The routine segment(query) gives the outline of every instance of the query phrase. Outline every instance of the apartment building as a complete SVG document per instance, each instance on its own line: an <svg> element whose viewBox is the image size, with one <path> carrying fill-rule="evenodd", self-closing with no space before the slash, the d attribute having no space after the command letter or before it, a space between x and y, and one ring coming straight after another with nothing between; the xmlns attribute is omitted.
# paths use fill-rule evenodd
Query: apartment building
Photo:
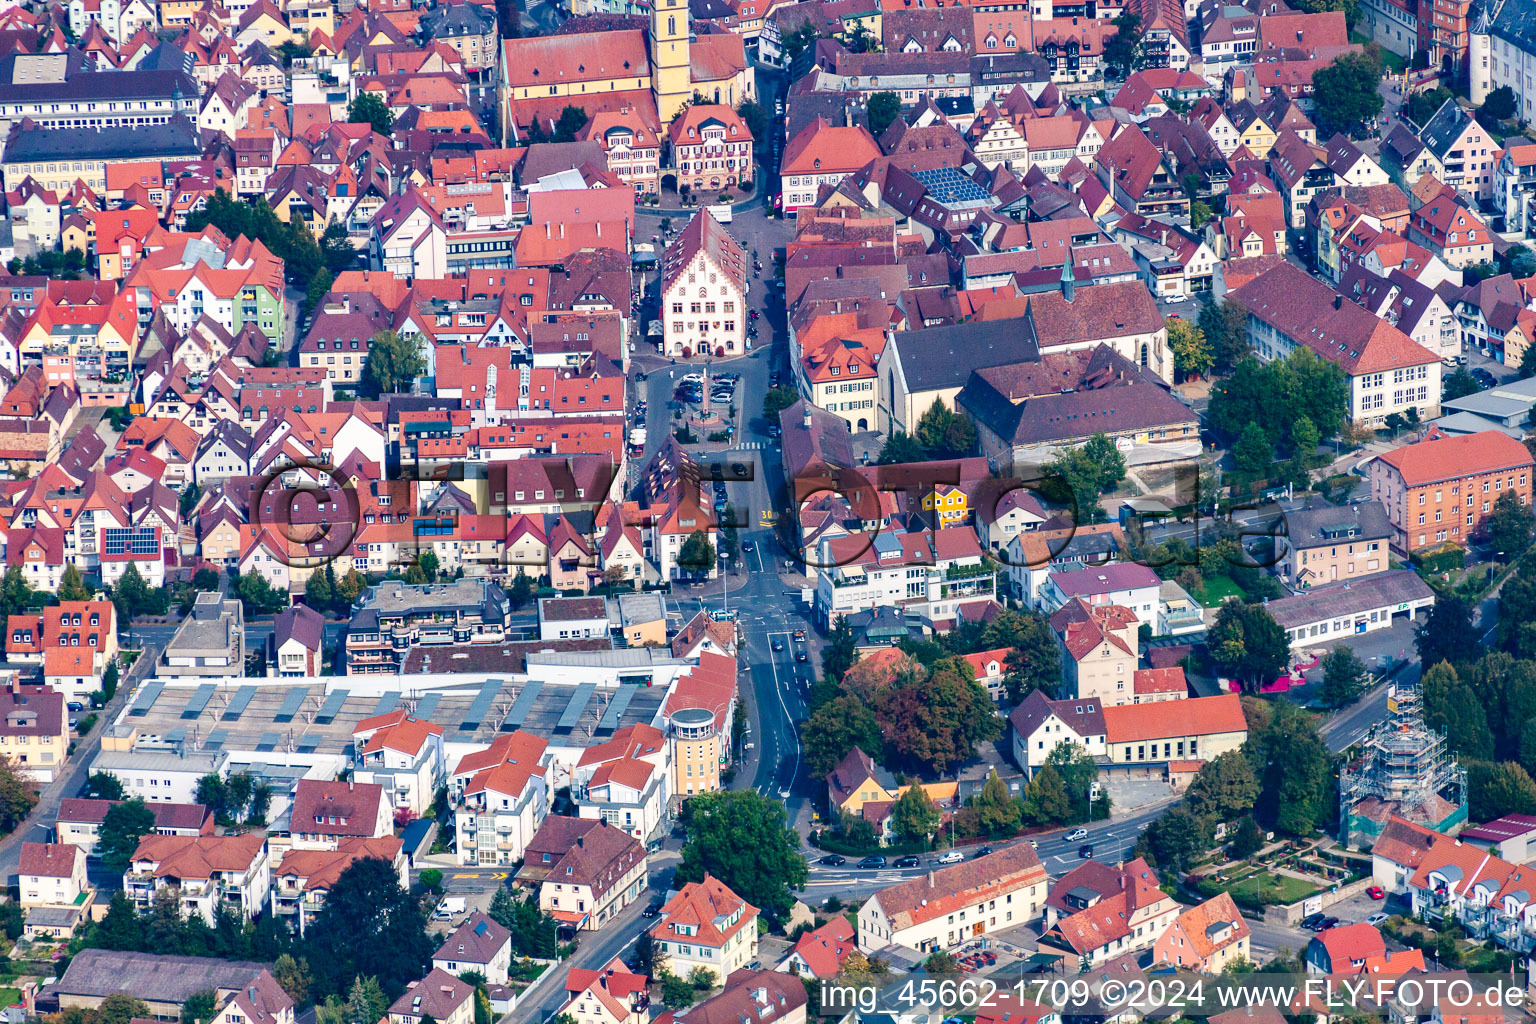
<svg viewBox="0 0 1536 1024"><path fill-rule="evenodd" d="M1285 513L1288 541L1278 567L1281 577L1301 588L1342 580L1357 579L1390 569L1388 547L1391 531L1385 508L1376 502L1339 506L1316 502L1306 508Z"/></svg>
<svg viewBox="0 0 1536 1024"><path fill-rule="evenodd" d="M389 580L372 587L360 601L346 629L344 644L348 674L396 674L410 648L423 645L502 643L510 614L510 605L502 587L486 579L468 578L445 583L414 585Z"/></svg>
<svg viewBox="0 0 1536 1024"><path fill-rule="evenodd" d="M925 953L957 946L985 934L1020 926L1039 918L1050 879L1032 846L1021 844L934 871L880 890L860 907L858 914L858 948L871 953L892 943Z"/></svg>
<svg viewBox="0 0 1536 1024"><path fill-rule="evenodd" d="M1514 491L1525 506L1531 503L1533 457L1522 443L1500 431L1491 430L1459 436L1447 435L1432 426L1424 440L1383 454L1369 464L1372 499L1384 505L1391 528L1390 549L1400 556L1448 542L1465 545L1483 531L1494 503L1505 491Z"/></svg>
<svg viewBox="0 0 1536 1024"><path fill-rule="evenodd" d="M865 536L850 535L822 540L819 564L832 567L818 573L815 608L819 620L828 628L844 615L873 608L893 607L938 621L956 619L966 606L993 601L996 593L996 572L984 562L974 530L967 528L900 534L882 531L871 541Z"/></svg>
<svg viewBox="0 0 1536 1024"><path fill-rule="evenodd" d="M706 874L702 882L687 884L661 908L658 922L650 932L656 947L673 965L672 970L687 973L699 967L711 972L721 982L757 958L759 910L742 899L712 875Z"/></svg>
<svg viewBox="0 0 1536 1024"><path fill-rule="evenodd" d="M552 771L545 758L547 740L517 731L498 738L487 750L474 752L461 759L449 783L450 797L455 809L458 862L466 865L511 864L523 858L526 847L548 814L553 794Z"/></svg>
<svg viewBox="0 0 1536 1024"><path fill-rule="evenodd" d="M596 930L641 896L646 887L647 853L642 841L602 820L551 815L545 819L525 853L523 867L516 875L520 884L538 887L540 908L566 927L577 930Z"/></svg>
<svg viewBox="0 0 1536 1024"><path fill-rule="evenodd" d="M158 670L160 675L171 677L241 677L245 675L245 636L242 605L238 599L226 598L215 591L197 595L190 615L183 621L167 644Z"/></svg>
<svg viewBox="0 0 1536 1024"><path fill-rule="evenodd" d="M43 687L26 687L12 682L10 689L0 693L0 753L40 785L52 781L67 759L69 748L69 732L64 695Z"/></svg>
<svg viewBox="0 0 1536 1024"><path fill-rule="evenodd" d="M240 835L216 836L144 836L135 852L123 877L124 892L141 912L149 911L159 890L167 888L177 891L184 917L200 916L210 927L214 925L217 908L222 904L247 921L267 909L271 875L265 835L256 832Z"/></svg>
<svg viewBox="0 0 1536 1024"><path fill-rule="evenodd" d="M418 817L427 816L438 791L445 781L444 732L442 725L418 720L402 709L361 720L353 730L354 749L353 778L360 783L381 784L395 810L407 810Z"/></svg>

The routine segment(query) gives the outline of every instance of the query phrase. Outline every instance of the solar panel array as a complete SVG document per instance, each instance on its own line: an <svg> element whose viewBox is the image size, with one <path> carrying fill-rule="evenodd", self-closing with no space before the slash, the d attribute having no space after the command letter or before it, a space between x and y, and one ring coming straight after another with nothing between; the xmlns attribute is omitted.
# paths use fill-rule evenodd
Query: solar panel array
<svg viewBox="0 0 1536 1024"><path fill-rule="evenodd" d="M221 716L223 721L237 721L257 692L257 687L253 685L244 685L239 687Z"/></svg>
<svg viewBox="0 0 1536 1024"><path fill-rule="evenodd" d="M316 737L305 737L299 741L296 747L296 752L303 754L307 754L315 752L318 748L321 741Z"/></svg>
<svg viewBox="0 0 1536 1024"><path fill-rule="evenodd" d="M216 729L209 734L204 744L204 750L214 752L219 751L228 739L228 731L221 729Z"/></svg>
<svg viewBox="0 0 1536 1024"><path fill-rule="evenodd" d="M328 724L332 723L346 701L350 691L342 689L334 691L328 695L316 717L316 723L321 724Z"/></svg>
<svg viewBox="0 0 1536 1024"><path fill-rule="evenodd" d="M981 201L987 199L989 193L972 179L953 167L941 167L910 172L923 185L931 198L940 203L951 203Z"/></svg>
<svg viewBox="0 0 1536 1024"><path fill-rule="evenodd" d="M370 717L385 714L395 709L401 696L401 691L389 691L382 695L372 712Z"/></svg>
<svg viewBox="0 0 1536 1024"><path fill-rule="evenodd" d="M187 730L184 728L175 728L168 733L166 737L167 743L176 744L184 743L187 737Z"/></svg>
<svg viewBox="0 0 1536 1024"><path fill-rule="evenodd" d="M470 731L476 729L482 724L494 701L500 689L500 683L495 681L486 681L482 685L478 694L458 726L461 731Z"/></svg>
<svg viewBox="0 0 1536 1024"><path fill-rule="evenodd" d="M597 728L598 733L610 733L616 730L621 717L633 699L637 691L638 687L623 687L616 691L603 714Z"/></svg>
<svg viewBox="0 0 1536 1024"><path fill-rule="evenodd" d="M157 680L149 683L142 689L136 698L130 710L130 716L143 716L147 714L164 688L164 683Z"/></svg>
<svg viewBox="0 0 1536 1024"><path fill-rule="evenodd" d="M274 732L267 732L262 735L255 748L258 751L274 751L281 741L281 734Z"/></svg>
<svg viewBox="0 0 1536 1024"><path fill-rule="evenodd" d="M120 556L125 555L154 556L160 553L157 528L152 527L110 527L103 530L103 554Z"/></svg>
<svg viewBox="0 0 1536 1024"><path fill-rule="evenodd" d="M418 703L414 716L418 720L424 721L430 718L441 698L441 693L428 693L422 697Z"/></svg>
<svg viewBox="0 0 1536 1024"><path fill-rule="evenodd" d="M532 709L541 691L543 683L538 681L531 681L524 686L515 700L502 725L502 731L512 731L520 728Z"/></svg>
<svg viewBox="0 0 1536 1024"><path fill-rule="evenodd" d="M577 688L557 724L557 731L570 731L577 725L586 706L591 699L597 688L595 683L582 683Z"/></svg>
<svg viewBox="0 0 1536 1024"><path fill-rule="evenodd" d="M308 694L308 687L300 686L292 689L288 694L283 703L274 717L275 722L291 722L301 709Z"/></svg>
<svg viewBox="0 0 1536 1024"><path fill-rule="evenodd" d="M194 719L198 718L211 700L217 689L217 684L206 683L198 686L189 698L187 706L181 713L181 717L185 719Z"/></svg>

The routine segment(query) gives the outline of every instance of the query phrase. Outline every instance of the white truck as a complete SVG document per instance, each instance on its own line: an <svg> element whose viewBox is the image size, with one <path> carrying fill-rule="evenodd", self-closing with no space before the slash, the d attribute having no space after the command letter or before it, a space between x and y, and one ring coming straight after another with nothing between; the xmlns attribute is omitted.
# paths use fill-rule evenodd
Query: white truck
<svg viewBox="0 0 1536 1024"><path fill-rule="evenodd" d="M439 903L434 912L434 918L447 921L464 912L466 908L466 898L461 896L448 895Z"/></svg>
<svg viewBox="0 0 1536 1024"><path fill-rule="evenodd" d="M647 429L644 425L631 428L628 439L631 455L637 457L644 452L647 441Z"/></svg>

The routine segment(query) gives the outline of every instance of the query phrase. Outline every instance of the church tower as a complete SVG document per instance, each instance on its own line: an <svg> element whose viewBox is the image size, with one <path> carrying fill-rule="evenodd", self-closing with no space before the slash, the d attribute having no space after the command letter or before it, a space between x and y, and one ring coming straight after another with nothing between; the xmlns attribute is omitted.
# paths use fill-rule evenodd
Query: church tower
<svg viewBox="0 0 1536 1024"><path fill-rule="evenodd" d="M663 132L673 118L692 97L689 35L690 37L688 0L653 0L650 33L650 55L653 91Z"/></svg>

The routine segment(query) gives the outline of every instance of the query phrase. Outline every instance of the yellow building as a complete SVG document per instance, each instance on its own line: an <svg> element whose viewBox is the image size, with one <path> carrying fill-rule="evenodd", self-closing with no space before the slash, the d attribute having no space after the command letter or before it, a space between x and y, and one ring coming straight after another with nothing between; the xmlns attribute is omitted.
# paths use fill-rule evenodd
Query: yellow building
<svg viewBox="0 0 1536 1024"><path fill-rule="evenodd" d="M40 785L52 782L67 758L69 739L68 717L64 709L64 694L41 688L22 688L21 692L0 692L0 754L8 758L18 769L27 773Z"/></svg>
<svg viewBox="0 0 1536 1024"><path fill-rule="evenodd" d="M652 66L652 85L661 124L668 124L692 98L693 90L689 35L689 8L687 0L659 0L653 5L650 38L650 58Z"/></svg>
<svg viewBox="0 0 1536 1024"><path fill-rule="evenodd" d="M936 516L939 529L962 525L969 520L970 514L966 492L958 486L939 484L934 491L925 495L922 501L923 510Z"/></svg>

